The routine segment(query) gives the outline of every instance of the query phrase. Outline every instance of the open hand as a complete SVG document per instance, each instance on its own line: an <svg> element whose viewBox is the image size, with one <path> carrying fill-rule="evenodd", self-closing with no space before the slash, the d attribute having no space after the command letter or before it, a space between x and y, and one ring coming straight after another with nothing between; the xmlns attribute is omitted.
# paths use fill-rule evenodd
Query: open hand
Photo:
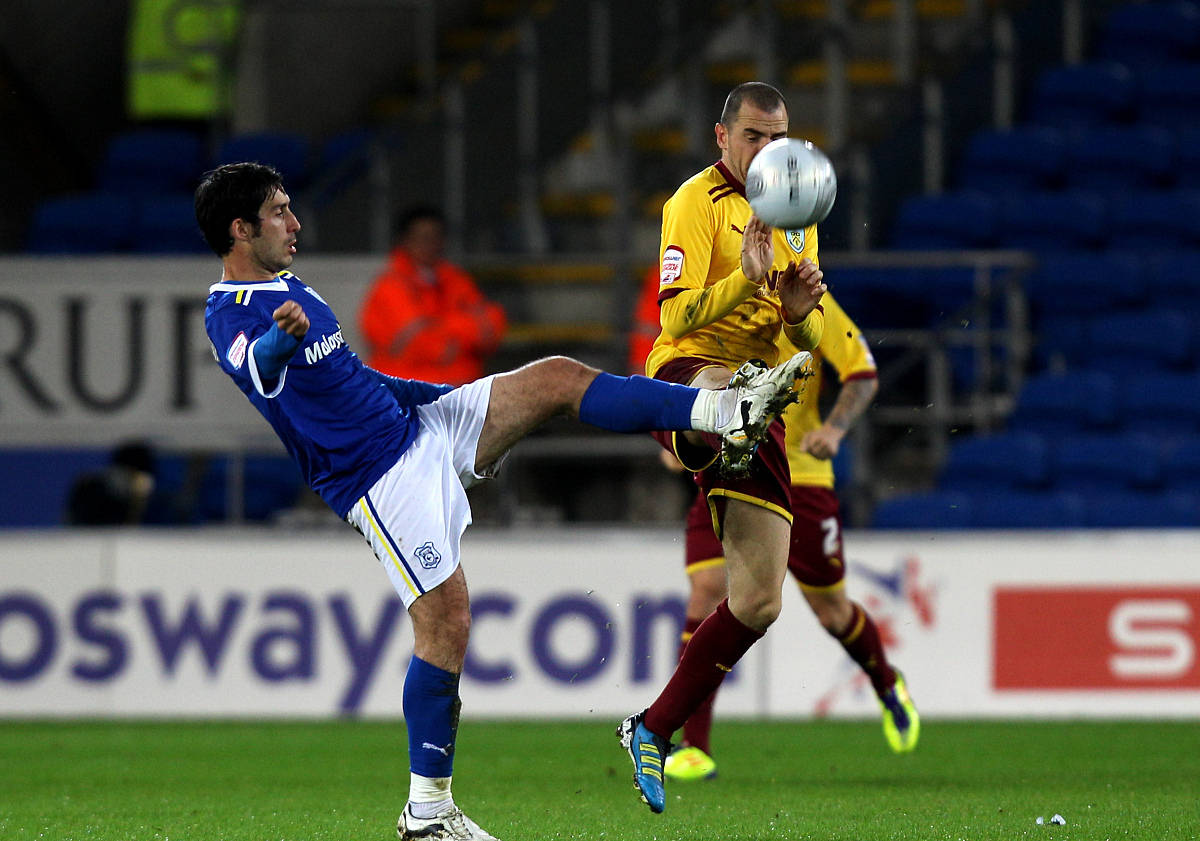
<svg viewBox="0 0 1200 841"><path fill-rule="evenodd" d="M773 229L753 214L745 227L740 258L742 271L750 280L761 281L769 271L774 261L774 253L772 233Z"/></svg>
<svg viewBox="0 0 1200 841"><path fill-rule="evenodd" d="M815 308L827 290L827 286L823 282L823 272L810 260L806 258L799 263L792 262L780 273L777 288L782 306L785 321L790 324L798 324Z"/></svg>

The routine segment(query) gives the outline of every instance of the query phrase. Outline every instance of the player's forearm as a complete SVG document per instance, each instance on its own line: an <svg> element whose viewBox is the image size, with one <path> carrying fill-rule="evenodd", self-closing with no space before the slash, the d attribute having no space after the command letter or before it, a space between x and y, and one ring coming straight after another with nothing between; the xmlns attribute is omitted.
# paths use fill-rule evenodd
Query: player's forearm
<svg viewBox="0 0 1200 841"><path fill-rule="evenodd" d="M687 289L674 296L663 301L659 311L663 330L670 336L676 339L722 319L759 290L759 282L748 279L740 268L727 277L710 286L700 289Z"/></svg>
<svg viewBox="0 0 1200 841"><path fill-rule="evenodd" d="M862 377L844 382L833 407L825 420L826 424L844 432L849 430L862 415L873 400L878 390L878 381L876 377Z"/></svg>
<svg viewBox="0 0 1200 841"><path fill-rule="evenodd" d="M792 324L784 320L783 325L783 330L789 341L799 350L814 350L818 345L823 335L824 325L824 312L819 306L813 309L798 323Z"/></svg>
<svg viewBox="0 0 1200 841"><path fill-rule="evenodd" d="M285 368L287 363L301 345L302 339L293 336L281 329L278 324L273 324L267 333L254 342L253 353L256 366L260 376L266 380L275 380Z"/></svg>

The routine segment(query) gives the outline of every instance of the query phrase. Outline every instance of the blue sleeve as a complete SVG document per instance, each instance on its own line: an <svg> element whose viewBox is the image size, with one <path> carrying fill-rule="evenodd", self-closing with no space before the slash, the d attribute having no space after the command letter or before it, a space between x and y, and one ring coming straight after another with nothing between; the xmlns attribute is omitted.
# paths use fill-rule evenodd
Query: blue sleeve
<svg viewBox="0 0 1200 841"><path fill-rule="evenodd" d="M388 388L401 406L413 406L431 403L454 388L452 385L430 383L418 380L413 380L390 376L364 365L363 369L380 384Z"/></svg>
<svg viewBox="0 0 1200 841"><path fill-rule="evenodd" d="M301 345L302 340L283 331L277 324L273 324L266 334L256 341L253 348L254 360L260 375L265 380L276 380L288 361Z"/></svg>

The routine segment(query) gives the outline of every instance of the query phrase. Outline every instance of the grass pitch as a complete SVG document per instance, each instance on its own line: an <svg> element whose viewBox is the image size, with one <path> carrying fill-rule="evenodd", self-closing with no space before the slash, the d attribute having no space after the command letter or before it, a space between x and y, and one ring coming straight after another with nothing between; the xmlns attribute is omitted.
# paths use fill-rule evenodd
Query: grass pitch
<svg viewBox="0 0 1200 841"><path fill-rule="evenodd" d="M1077 839L1200 839L1200 725L1190 722L926 722L917 752L899 758L888 753L876 722L718 722L713 735L720 776L711 782L668 785L666 813L652 816L632 789L630 765L612 733L615 722L482 722L466 719L460 729L455 798L468 814L503 841L554 839L678 841L819 839L823 841ZM0 721L0 839L7 841L384 841L395 838L394 824L408 789L405 731L401 722L26 722ZM1048 824L1055 813L1065 816L1066 826Z"/></svg>

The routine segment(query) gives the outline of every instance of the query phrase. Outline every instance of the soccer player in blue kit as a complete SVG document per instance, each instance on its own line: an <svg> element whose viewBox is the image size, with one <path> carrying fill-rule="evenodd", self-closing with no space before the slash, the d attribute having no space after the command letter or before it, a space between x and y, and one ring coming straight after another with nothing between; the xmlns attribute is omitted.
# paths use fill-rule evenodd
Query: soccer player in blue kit
<svg viewBox="0 0 1200 841"><path fill-rule="evenodd" d="M400 839L496 841L456 807L450 790L460 704L458 686L468 639L471 612L458 541L472 519L464 488L495 474L505 454L516 442L553 416L566 415L612 431L690 430L717 433L732 450L755 445L775 415L792 399L795 376L811 356L804 352L727 390L698 389L637 376L619 378L565 357L550 357L457 388L387 376L364 365L346 343L338 319L316 291L287 270L294 260L300 226L278 172L258 163L236 163L207 172L195 195L196 218L207 243L222 260L223 278L209 288L204 322L218 363L274 429L309 485L368 541L410 614L415 646L404 685L402 704L409 739L410 789L397 829Z"/></svg>

